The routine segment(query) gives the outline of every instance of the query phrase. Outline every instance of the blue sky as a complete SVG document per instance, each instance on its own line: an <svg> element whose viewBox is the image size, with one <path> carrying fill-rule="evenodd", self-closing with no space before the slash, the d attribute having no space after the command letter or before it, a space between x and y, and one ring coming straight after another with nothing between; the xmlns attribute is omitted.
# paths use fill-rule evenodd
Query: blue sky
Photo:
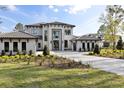
<svg viewBox="0 0 124 93"><path fill-rule="evenodd" d="M98 29L101 23L98 22L99 18L101 15L105 10L105 6L102 5L90 6L71 6L64 5L66 6L60 5L62 6L56 5L58 6L54 5L20 5L18 6L10 5L5 7L7 7L7 10L0 10L0 16L2 19L3 23L1 24L0 25L0 31L4 32L8 32L13 30L13 29L16 24L16 23L29 24L43 22L59 21L69 23L77 26L74 29L74 35L80 35L89 33L93 33L97 32Z"/></svg>

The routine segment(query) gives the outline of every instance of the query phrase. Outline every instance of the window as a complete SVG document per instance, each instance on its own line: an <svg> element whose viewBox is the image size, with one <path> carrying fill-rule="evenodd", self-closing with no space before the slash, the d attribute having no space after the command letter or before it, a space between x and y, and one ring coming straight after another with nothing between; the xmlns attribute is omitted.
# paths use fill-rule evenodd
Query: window
<svg viewBox="0 0 124 93"><path fill-rule="evenodd" d="M4 42L4 48L5 52L9 52L9 42Z"/></svg>
<svg viewBox="0 0 124 93"><path fill-rule="evenodd" d="M25 50L26 52L26 42L22 42L22 51L24 51Z"/></svg>
<svg viewBox="0 0 124 93"><path fill-rule="evenodd" d="M38 43L38 48L41 48L41 43Z"/></svg>
<svg viewBox="0 0 124 93"><path fill-rule="evenodd" d="M53 31L53 38L59 38L59 31Z"/></svg>
<svg viewBox="0 0 124 93"><path fill-rule="evenodd" d="M68 48L68 41L66 40L64 40L64 47L67 48Z"/></svg>
<svg viewBox="0 0 124 93"><path fill-rule="evenodd" d="M82 49L86 50L85 49L85 43L82 43Z"/></svg>
<svg viewBox="0 0 124 93"><path fill-rule="evenodd" d="M44 35L44 40L47 41L48 37L47 38L48 34L47 30L45 30Z"/></svg>
<svg viewBox="0 0 124 93"><path fill-rule="evenodd" d="M71 30L65 30L65 35L71 35Z"/></svg>
<svg viewBox="0 0 124 93"><path fill-rule="evenodd" d="M94 49L94 43L92 43L92 49Z"/></svg>
<svg viewBox="0 0 124 93"><path fill-rule="evenodd" d="M32 34L37 34L37 33L36 29L32 29Z"/></svg>
<svg viewBox="0 0 124 93"><path fill-rule="evenodd" d="M18 42L13 42L13 51L16 52L18 51Z"/></svg>
<svg viewBox="0 0 124 93"><path fill-rule="evenodd" d="M90 50L90 45L91 44L87 43L87 48L89 52Z"/></svg>

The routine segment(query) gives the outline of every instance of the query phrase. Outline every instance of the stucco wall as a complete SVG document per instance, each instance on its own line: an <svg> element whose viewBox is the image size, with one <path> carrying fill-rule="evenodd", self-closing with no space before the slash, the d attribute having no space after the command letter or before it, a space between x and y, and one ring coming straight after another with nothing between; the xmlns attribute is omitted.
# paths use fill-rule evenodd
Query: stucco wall
<svg viewBox="0 0 124 93"><path fill-rule="evenodd" d="M11 51L12 50L13 52L13 42L18 42L18 49L21 53L22 51L22 42L26 42L26 51L28 54L31 49L34 54L36 51L36 43L35 39L28 39L30 40L24 39L19 39L21 40L17 39L10 39L12 40L8 39L3 39L1 43L1 39L0 42L0 54L3 49L4 51L4 42L9 42L9 51ZM13 53L15 53L14 51Z"/></svg>
<svg viewBox="0 0 124 93"><path fill-rule="evenodd" d="M68 26L58 25L52 25L44 26L43 24L42 28L38 27L37 28L33 27L29 27L27 28L28 27L25 28L26 32L27 32L34 35L42 35L42 40L40 41L41 40L37 41L42 43L41 44L42 48L44 48L44 45L47 45L50 51L51 49L52 51L52 29L60 29L62 32L62 36L61 34L62 38L59 38L63 40L61 41L60 39L60 47L61 49L59 50L64 50L65 48L64 47L64 40L68 40L68 48L65 49L73 49L72 48L72 43L70 41L73 37L73 28ZM48 41L44 41L44 31L47 30L48 32ZM65 35L65 30L71 30L71 35ZM35 28L37 32L37 34L33 34L32 32Z"/></svg>

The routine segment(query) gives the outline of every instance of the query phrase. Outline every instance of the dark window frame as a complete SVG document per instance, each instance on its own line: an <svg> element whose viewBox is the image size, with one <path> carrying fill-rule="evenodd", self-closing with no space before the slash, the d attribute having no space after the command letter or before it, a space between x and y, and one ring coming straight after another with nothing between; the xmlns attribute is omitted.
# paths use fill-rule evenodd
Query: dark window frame
<svg viewBox="0 0 124 93"><path fill-rule="evenodd" d="M18 50L18 42L13 42L13 52L17 52Z"/></svg>
<svg viewBox="0 0 124 93"><path fill-rule="evenodd" d="M44 41L47 41L48 39L48 31L46 29L44 32Z"/></svg>
<svg viewBox="0 0 124 93"><path fill-rule="evenodd" d="M4 42L4 48L5 52L9 52L9 42Z"/></svg>
<svg viewBox="0 0 124 93"><path fill-rule="evenodd" d="M65 30L65 35L71 35L71 30Z"/></svg>
<svg viewBox="0 0 124 93"><path fill-rule="evenodd" d="M41 43L38 43L38 48L41 48Z"/></svg>
<svg viewBox="0 0 124 93"><path fill-rule="evenodd" d="M22 42L22 51L26 51L26 42Z"/></svg>

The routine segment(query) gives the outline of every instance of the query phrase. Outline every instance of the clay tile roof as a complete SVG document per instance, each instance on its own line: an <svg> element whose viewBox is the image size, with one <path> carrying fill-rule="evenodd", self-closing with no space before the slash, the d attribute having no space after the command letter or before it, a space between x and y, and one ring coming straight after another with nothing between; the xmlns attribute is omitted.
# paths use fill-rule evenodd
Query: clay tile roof
<svg viewBox="0 0 124 93"><path fill-rule="evenodd" d="M27 26L39 26L52 24L55 25L65 25L75 27L75 25L73 25L61 22L55 21L53 22L44 23L46 22L37 23L28 25L24 25Z"/></svg>
<svg viewBox="0 0 124 93"><path fill-rule="evenodd" d="M73 40L100 40L100 39L97 34L85 34L87 35L83 35L79 37L74 38Z"/></svg>
<svg viewBox="0 0 124 93"><path fill-rule="evenodd" d="M2 33L0 34L0 38L20 38L33 39L38 38L30 34L23 32L19 31L17 32L12 32Z"/></svg>

